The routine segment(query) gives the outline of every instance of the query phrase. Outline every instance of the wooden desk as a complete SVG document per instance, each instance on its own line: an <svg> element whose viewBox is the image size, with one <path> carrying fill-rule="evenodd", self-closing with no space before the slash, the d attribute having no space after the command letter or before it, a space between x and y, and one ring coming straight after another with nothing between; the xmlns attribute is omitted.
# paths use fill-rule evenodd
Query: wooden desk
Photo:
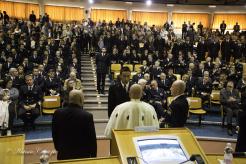
<svg viewBox="0 0 246 164"><path fill-rule="evenodd" d="M118 157L116 156L112 157L106 158L90 158L84 159L68 160L58 161L52 162L48 162L51 164L69 164L67 163L72 164L121 164L121 163Z"/></svg>
<svg viewBox="0 0 246 164"><path fill-rule="evenodd" d="M24 153L28 153L26 152L24 152L24 144L25 136L23 135L15 135L11 136L1 136L0 139L0 163L3 164L23 164L24 162Z"/></svg>
<svg viewBox="0 0 246 164"><path fill-rule="evenodd" d="M196 154L200 154L206 163L209 164L205 154L199 144L190 130L186 128L167 128L163 129L159 129L161 130L157 132L136 132L132 130L113 130L113 136L111 144L111 155L118 156L120 156L122 163L125 164L127 163L127 157L132 156L137 156L137 152L136 152L133 140L134 137L146 136L161 135L166 135L175 136L179 137L179 138L186 150L189 155Z"/></svg>
<svg viewBox="0 0 246 164"><path fill-rule="evenodd" d="M223 160L224 158L225 157L221 154L207 154L207 157L209 161L209 163L214 164L219 164L219 160ZM233 160L233 164L246 164L246 158L234 158Z"/></svg>

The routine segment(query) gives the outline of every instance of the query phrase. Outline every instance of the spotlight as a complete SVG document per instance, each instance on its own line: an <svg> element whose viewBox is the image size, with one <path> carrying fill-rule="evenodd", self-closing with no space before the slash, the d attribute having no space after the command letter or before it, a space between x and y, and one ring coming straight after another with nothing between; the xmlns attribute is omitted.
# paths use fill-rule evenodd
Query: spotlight
<svg viewBox="0 0 246 164"><path fill-rule="evenodd" d="M88 0L89 3L92 4L94 3L94 0Z"/></svg>
<svg viewBox="0 0 246 164"><path fill-rule="evenodd" d="M151 0L147 0L146 3L147 6L149 6L153 3L152 2Z"/></svg>

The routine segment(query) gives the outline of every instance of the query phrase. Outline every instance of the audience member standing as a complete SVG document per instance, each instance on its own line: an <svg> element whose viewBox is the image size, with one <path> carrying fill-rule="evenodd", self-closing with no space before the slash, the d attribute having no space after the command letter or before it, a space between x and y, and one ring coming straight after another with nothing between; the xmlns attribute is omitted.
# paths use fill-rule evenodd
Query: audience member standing
<svg viewBox="0 0 246 164"><path fill-rule="evenodd" d="M226 24L224 21L224 19L220 25L221 34L224 35L227 25Z"/></svg>
<svg viewBox="0 0 246 164"><path fill-rule="evenodd" d="M35 16L34 12L33 10L29 17L29 21L31 21L33 23L37 22L36 21L36 14Z"/></svg>
<svg viewBox="0 0 246 164"><path fill-rule="evenodd" d="M108 117L112 116L111 115L111 114L116 106L122 103L130 100L128 92L129 92L129 89L132 84L130 81L131 72L129 68L127 67L122 67L120 72L120 76L118 77L121 78L114 83L116 84L111 85L109 89L108 102Z"/></svg>
<svg viewBox="0 0 246 164"><path fill-rule="evenodd" d="M97 76L97 89L99 94L104 94L105 82L106 74L108 73L109 65L109 56L106 52L106 48L102 48L102 52L96 55L96 64L97 70L96 68Z"/></svg>
<svg viewBox="0 0 246 164"><path fill-rule="evenodd" d="M239 32L240 30L240 25L238 23L237 21L233 28L234 32Z"/></svg>
<svg viewBox="0 0 246 164"><path fill-rule="evenodd" d="M110 117L109 121L105 130L105 133L106 137L111 137L112 129L132 129L137 126L155 126L159 128L159 124L158 120L157 115L154 108L151 105L140 100L142 96L143 91L141 86L137 84L133 84L130 89L129 94L131 100L127 102L121 104L117 106L116 107L112 113Z"/></svg>
<svg viewBox="0 0 246 164"><path fill-rule="evenodd" d="M169 127L184 127L185 124L187 119L189 107L188 101L187 100L185 94L184 95L186 85L184 81L180 80L176 80L172 85L170 89L171 91L171 95L174 97L173 100L169 106L169 107L166 113L165 114L164 118L163 118L160 120Z"/></svg>
<svg viewBox="0 0 246 164"><path fill-rule="evenodd" d="M68 106L60 110L56 110L53 117L52 124L52 135L55 148L58 152L57 157L58 160L72 159L81 158L85 158L96 157L97 153L97 145L96 136L93 118L93 115L83 110L83 106L84 96L81 90L72 90L69 94L69 102Z"/></svg>

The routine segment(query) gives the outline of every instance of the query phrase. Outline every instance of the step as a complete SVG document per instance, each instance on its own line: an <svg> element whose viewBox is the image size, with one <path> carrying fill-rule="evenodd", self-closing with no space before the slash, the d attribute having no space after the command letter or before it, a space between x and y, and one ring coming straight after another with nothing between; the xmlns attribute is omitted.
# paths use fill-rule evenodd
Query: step
<svg viewBox="0 0 246 164"><path fill-rule="evenodd" d="M106 110L85 110L87 111L92 114L93 114L93 118L94 120L98 120L101 119L102 120L103 118L106 123L108 121L105 119L108 119L108 111Z"/></svg>
<svg viewBox="0 0 246 164"><path fill-rule="evenodd" d="M95 68L94 70L92 69L90 70L81 70L81 74L84 73L88 73L86 74L91 73L96 73L96 72Z"/></svg>
<svg viewBox="0 0 246 164"><path fill-rule="evenodd" d="M85 66L87 67L83 67L82 65L81 70L92 70L92 69L91 65L90 67Z"/></svg>
<svg viewBox="0 0 246 164"><path fill-rule="evenodd" d="M108 94L104 94L103 96L103 94L99 94L95 93L96 94L92 93L87 93L83 95L86 97L108 97Z"/></svg>
<svg viewBox="0 0 246 164"><path fill-rule="evenodd" d="M97 99L93 100L86 100L85 98L84 103L89 104L108 104L108 100L95 100Z"/></svg>
<svg viewBox="0 0 246 164"><path fill-rule="evenodd" d="M82 91L96 91L97 88L95 87L87 87L82 89L84 90ZM108 91L109 89L109 87L105 86L105 91Z"/></svg>
<svg viewBox="0 0 246 164"><path fill-rule="evenodd" d="M82 78L82 82L93 82L97 80L93 78L95 77L89 78L91 77L82 77L81 80ZM107 78L106 77L105 82L109 82L110 80L111 79Z"/></svg>
<svg viewBox="0 0 246 164"><path fill-rule="evenodd" d="M98 101L106 101L107 102L108 101L108 97L104 96L97 96L99 97L95 96L93 97L87 96L85 94L85 98L84 98L86 102L89 101L87 102L96 101L95 103L97 104Z"/></svg>
<svg viewBox="0 0 246 164"><path fill-rule="evenodd" d="M104 136L104 132L107 125L107 123L95 123L96 135L99 136Z"/></svg>

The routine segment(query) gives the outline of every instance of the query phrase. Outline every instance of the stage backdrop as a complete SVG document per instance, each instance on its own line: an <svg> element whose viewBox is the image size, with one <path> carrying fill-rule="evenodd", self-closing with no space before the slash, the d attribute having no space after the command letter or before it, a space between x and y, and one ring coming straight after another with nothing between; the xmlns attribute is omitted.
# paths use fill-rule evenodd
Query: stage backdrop
<svg viewBox="0 0 246 164"><path fill-rule="evenodd" d="M204 28L208 28L209 26L209 20L210 14L206 13L173 13L172 16L172 20L174 23L174 28L182 29L182 25L185 21L188 25L188 21L192 22L190 23L195 23L195 28L196 30L197 26L199 23L200 22L202 23Z"/></svg>
<svg viewBox="0 0 246 164"><path fill-rule="evenodd" d="M94 21L100 21L98 20L102 21L105 20L107 22L109 22L111 19L113 23L119 18L120 20L124 19L127 20L127 11L125 10L119 10L103 9L91 9L91 19Z"/></svg>
<svg viewBox="0 0 246 164"><path fill-rule="evenodd" d="M227 30L232 30L234 26L236 23L237 21L240 26L241 30L246 30L246 14L226 14L216 13L215 15L214 13L213 25L213 29L220 29L220 24L222 23L223 19L227 25Z"/></svg>
<svg viewBox="0 0 246 164"><path fill-rule="evenodd" d="M144 24L146 21L149 26L155 25L158 26L163 26L164 24L168 19L168 13L166 12L152 12L136 11L132 11L132 21L136 21L137 23L140 22L142 24Z"/></svg>

